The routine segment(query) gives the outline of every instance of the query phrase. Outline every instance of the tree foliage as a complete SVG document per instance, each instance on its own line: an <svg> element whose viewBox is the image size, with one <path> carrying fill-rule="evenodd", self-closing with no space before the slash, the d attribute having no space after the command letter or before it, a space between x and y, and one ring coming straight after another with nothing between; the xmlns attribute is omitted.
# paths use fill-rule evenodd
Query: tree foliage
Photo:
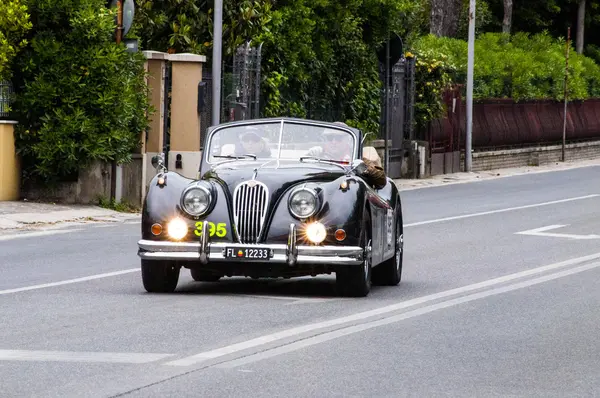
<svg viewBox="0 0 600 398"><path fill-rule="evenodd" d="M289 0L278 3L267 29L257 40L264 42L264 69L263 92L266 102L263 113L267 116L287 115L327 120L339 120L376 134L379 128L381 84L376 49L386 40L388 31L398 32L405 40L410 39L411 27L410 21L421 11L417 3L410 1L374 0L353 0L342 3L328 0Z"/></svg>
<svg viewBox="0 0 600 398"><path fill-rule="evenodd" d="M140 37L140 41L143 48L166 52L188 52L205 55L210 59L212 50L213 20L213 0L137 0L136 4L137 8L133 33ZM272 5L272 0L259 1L255 0L233 0L224 2L223 17L223 49L225 58L231 55L237 47L261 33L270 20Z"/></svg>
<svg viewBox="0 0 600 398"><path fill-rule="evenodd" d="M263 1L235 0L224 3L223 58L226 63L231 63L231 56L237 47L249 40L255 43L263 43L262 82L263 116L283 115L311 117L320 119L343 120L352 125L377 133L380 114L380 82L376 49L386 38L389 31L396 31L408 44L422 22L424 0L417 2L409 0L351 0L342 2L331 0L269 0ZM141 10L136 17L136 31L144 48L161 51L192 52L211 56L212 44L212 1L142 0L138 2Z"/></svg>
<svg viewBox="0 0 600 398"><path fill-rule="evenodd" d="M10 79L10 66L18 52L28 44L25 36L32 27L26 5L19 0L3 0L0 4L0 81Z"/></svg>
<svg viewBox="0 0 600 398"><path fill-rule="evenodd" d="M116 45L114 41L114 14L104 6L104 0L27 0L33 25L29 45L16 63L14 83L18 94L14 106L14 116L20 121L16 133L16 143L23 160L24 177L35 177L50 183L77 175L78 171L96 160L125 162L139 143L140 134L147 126L148 97L145 82L143 54L128 54L124 45Z"/></svg>

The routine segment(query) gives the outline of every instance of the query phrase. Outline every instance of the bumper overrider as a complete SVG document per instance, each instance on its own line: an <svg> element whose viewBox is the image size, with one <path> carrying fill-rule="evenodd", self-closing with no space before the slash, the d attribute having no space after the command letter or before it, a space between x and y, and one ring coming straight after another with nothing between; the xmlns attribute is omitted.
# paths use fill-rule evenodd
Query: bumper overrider
<svg viewBox="0 0 600 398"><path fill-rule="evenodd" d="M298 245L296 224L290 224L287 244L242 244L223 242L209 242L208 223L204 223L202 233L198 242L183 242L140 240L138 244L138 255L141 259L150 260L198 261L205 265L211 262L229 262L237 260L226 256L227 251L233 248L258 249L268 249L270 254L268 259L255 259L258 261L293 266L297 264L319 264L342 265L353 265L362 263L365 255L364 249L358 246L324 246ZM244 258L243 261L248 261L253 259Z"/></svg>

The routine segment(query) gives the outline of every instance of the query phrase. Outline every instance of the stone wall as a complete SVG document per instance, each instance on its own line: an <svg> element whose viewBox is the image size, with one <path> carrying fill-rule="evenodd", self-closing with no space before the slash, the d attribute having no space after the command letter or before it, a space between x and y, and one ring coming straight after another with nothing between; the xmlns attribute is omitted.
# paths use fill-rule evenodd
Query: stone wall
<svg viewBox="0 0 600 398"><path fill-rule="evenodd" d="M542 165L561 161L562 145L549 146L504 150L481 152L474 152L472 156L472 171L478 171L505 168ZM600 158L600 141L594 141L590 142L578 143L565 145L565 161L586 160ZM464 171L464 153L461 157L461 171Z"/></svg>

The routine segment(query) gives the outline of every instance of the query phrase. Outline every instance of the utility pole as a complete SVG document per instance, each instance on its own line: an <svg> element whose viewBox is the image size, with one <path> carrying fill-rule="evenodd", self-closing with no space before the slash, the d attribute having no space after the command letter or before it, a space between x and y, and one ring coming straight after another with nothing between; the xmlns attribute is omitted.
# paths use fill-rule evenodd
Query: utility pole
<svg viewBox="0 0 600 398"><path fill-rule="evenodd" d="M474 59L475 25L475 20L476 0L470 0L469 22L468 43L468 59L467 82L467 101L466 108L467 112L466 119L466 132L465 155L465 172L471 172L472 168L472 124L473 102L473 79Z"/></svg>
<svg viewBox="0 0 600 398"><path fill-rule="evenodd" d="M568 27L566 46L565 52L566 52L565 58L566 58L565 72L564 83L564 101L563 128L561 158L562 162L565 162L566 133L567 119L568 90L568 66L570 45L571 31L570 27Z"/></svg>
<svg viewBox="0 0 600 398"><path fill-rule="evenodd" d="M117 46L121 43L123 34L123 0L117 0L117 18L116 41ZM111 192L110 196L112 202L117 200L117 186L119 183L117 175L118 171L117 163L113 160L111 163Z"/></svg>
<svg viewBox="0 0 600 398"><path fill-rule="evenodd" d="M221 85L222 49L222 24L223 0L214 0L214 19L213 42L212 78L212 124L216 125L220 123Z"/></svg>

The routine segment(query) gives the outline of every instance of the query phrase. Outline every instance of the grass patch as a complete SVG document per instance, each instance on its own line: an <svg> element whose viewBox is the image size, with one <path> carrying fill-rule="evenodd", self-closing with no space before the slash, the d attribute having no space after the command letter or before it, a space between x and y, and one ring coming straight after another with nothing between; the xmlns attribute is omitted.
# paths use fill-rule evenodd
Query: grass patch
<svg viewBox="0 0 600 398"><path fill-rule="evenodd" d="M102 197L98 198L98 204L100 207L124 213L139 213L141 210L140 206L136 206L126 202L121 202L117 203L114 199L109 200L109 199Z"/></svg>

